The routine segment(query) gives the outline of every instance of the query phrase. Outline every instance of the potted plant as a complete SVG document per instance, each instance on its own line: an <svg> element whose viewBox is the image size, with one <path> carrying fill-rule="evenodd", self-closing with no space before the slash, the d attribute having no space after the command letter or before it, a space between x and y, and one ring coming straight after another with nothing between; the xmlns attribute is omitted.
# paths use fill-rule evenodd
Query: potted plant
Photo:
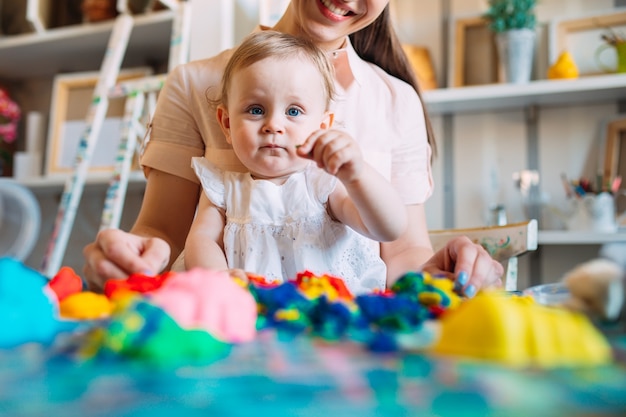
<svg viewBox="0 0 626 417"><path fill-rule="evenodd" d="M535 46L535 37L536 17L535 10L537 0L488 0L489 7L484 16L489 23L489 27L495 34L498 53L506 82L517 83L527 83L531 77Z"/></svg>

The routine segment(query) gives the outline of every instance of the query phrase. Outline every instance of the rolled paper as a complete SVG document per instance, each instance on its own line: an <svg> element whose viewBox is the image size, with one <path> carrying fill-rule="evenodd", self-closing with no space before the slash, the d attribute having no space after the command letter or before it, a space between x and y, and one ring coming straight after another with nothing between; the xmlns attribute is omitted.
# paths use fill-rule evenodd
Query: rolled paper
<svg viewBox="0 0 626 417"><path fill-rule="evenodd" d="M45 146L45 118L41 112L32 111L27 113L26 117L25 140L25 151L28 153L38 153L42 155L44 154Z"/></svg>
<svg viewBox="0 0 626 417"><path fill-rule="evenodd" d="M42 157L40 153L16 152L14 156L13 177L18 180L37 177L41 176L42 166Z"/></svg>

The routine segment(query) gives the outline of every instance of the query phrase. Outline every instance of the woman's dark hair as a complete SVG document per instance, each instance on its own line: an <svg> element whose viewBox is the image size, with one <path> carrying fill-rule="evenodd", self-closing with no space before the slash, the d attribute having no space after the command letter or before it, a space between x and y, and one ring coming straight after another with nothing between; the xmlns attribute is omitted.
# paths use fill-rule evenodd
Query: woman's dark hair
<svg viewBox="0 0 626 417"><path fill-rule="evenodd" d="M388 4L378 18L368 26L349 36L352 44L361 58L380 67L388 73L408 83L414 88L421 100L423 97L414 71L411 66L392 25L389 6ZM432 150L432 154L436 155L436 144L432 128L425 104L422 99L422 104L428 140Z"/></svg>

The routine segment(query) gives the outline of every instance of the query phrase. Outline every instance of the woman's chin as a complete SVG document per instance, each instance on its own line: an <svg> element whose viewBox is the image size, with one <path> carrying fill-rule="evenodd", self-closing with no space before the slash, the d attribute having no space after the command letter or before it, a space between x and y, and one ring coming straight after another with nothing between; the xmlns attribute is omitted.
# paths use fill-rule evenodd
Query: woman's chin
<svg viewBox="0 0 626 417"><path fill-rule="evenodd" d="M350 19L351 15L344 15L336 13L329 9L325 3L331 3L331 0L315 0L319 10L324 17L331 21L336 22L342 22L346 20Z"/></svg>

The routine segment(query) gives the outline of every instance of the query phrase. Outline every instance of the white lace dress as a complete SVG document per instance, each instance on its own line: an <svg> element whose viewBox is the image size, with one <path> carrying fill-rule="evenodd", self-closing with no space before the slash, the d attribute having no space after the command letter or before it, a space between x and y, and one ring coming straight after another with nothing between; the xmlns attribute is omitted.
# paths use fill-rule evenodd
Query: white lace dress
<svg viewBox="0 0 626 417"><path fill-rule="evenodd" d="M204 158L193 157L192 165L209 199L217 206L224 209L226 214L226 224L224 234L224 247L229 268L237 268L281 281L295 278L298 272L308 270L318 275L329 274L343 279L353 294L360 294L376 289L385 289L386 267L379 254L379 244L359 234L350 228L330 218L326 209L329 194L334 189L337 180L312 164L304 171L293 175L282 185L277 185L269 181L253 179L249 173L225 172L212 165Z"/></svg>

